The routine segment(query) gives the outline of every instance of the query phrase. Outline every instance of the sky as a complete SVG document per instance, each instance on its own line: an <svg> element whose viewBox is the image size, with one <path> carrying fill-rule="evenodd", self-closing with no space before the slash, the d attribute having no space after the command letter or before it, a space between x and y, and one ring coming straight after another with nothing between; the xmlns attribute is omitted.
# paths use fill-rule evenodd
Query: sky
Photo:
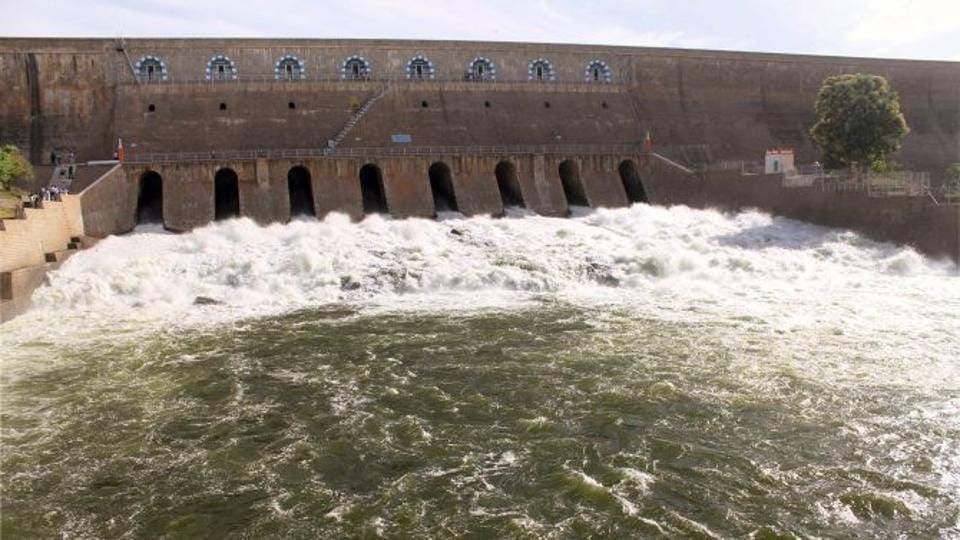
<svg viewBox="0 0 960 540"><path fill-rule="evenodd" d="M72 37L220 37L365 38L440 39L602 44L731 50L960 61L960 0L811 0L768 2L757 0L592 0L273 0L265 3L240 0L0 0L0 37L31 36Z"/></svg>

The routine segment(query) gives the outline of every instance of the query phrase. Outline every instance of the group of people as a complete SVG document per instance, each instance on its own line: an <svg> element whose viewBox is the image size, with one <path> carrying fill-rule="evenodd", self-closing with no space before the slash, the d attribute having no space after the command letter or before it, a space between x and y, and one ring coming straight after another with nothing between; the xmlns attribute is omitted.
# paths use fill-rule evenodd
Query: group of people
<svg viewBox="0 0 960 540"><path fill-rule="evenodd" d="M66 188L52 187L41 187L39 193L35 193L30 196L30 200L32 208L39 208L41 201L61 201L63 195L68 195L70 191Z"/></svg>

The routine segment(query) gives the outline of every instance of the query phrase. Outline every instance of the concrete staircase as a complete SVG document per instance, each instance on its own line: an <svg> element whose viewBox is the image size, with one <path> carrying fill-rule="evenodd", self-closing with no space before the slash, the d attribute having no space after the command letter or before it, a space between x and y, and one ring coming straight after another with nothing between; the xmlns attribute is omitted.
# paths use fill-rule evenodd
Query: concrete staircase
<svg viewBox="0 0 960 540"><path fill-rule="evenodd" d="M69 177L69 165L57 165L54 169L48 186L52 188L56 187L62 190L65 189L69 189L72 183L73 179Z"/></svg>
<svg viewBox="0 0 960 540"><path fill-rule="evenodd" d="M367 113L372 107L374 103L386 94L390 87L388 81L375 93L356 111L336 135L330 140L329 147L332 152L346 137L356 125Z"/></svg>
<svg viewBox="0 0 960 540"><path fill-rule="evenodd" d="M654 152L651 152L649 155L663 163L680 171L686 174L692 174L695 172L693 170L685 166L662 155Z"/></svg>

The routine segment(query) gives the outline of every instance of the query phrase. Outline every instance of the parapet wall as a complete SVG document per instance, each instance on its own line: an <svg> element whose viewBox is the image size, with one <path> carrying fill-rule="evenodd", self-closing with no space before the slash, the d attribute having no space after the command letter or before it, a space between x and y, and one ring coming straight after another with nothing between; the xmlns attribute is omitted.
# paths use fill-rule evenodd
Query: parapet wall
<svg viewBox="0 0 960 540"><path fill-rule="evenodd" d="M782 175L742 175L736 172L717 172L702 176L698 192L691 200L696 206L711 206L733 210L756 208L773 214L826 226L852 230L875 239L909 245L928 255L949 260L960 266L960 204L937 204L928 196L872 196L866 191L826 191L817 186L783 187Z"/></svg>
<svg viewBox="0 0 960 540"><path fill-rule="evenodd" d="M124 167L118 165L108 171L78 194L82 208L82 220L84 229L87 235L99 238L132 230L136 224L136 210L138 191L137 183L128 181Z"/></svg>

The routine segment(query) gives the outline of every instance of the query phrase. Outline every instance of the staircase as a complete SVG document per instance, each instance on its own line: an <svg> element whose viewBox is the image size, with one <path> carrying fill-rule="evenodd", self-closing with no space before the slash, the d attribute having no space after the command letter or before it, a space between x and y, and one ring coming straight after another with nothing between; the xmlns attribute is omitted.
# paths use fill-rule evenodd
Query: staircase
<svg viewBox="0 0 960 540"><path fill-rule="evenodd" d="M384 83L384 85L364 103L360 108L355 111L351 117L336 135L330 141L328 147L330 151L333 151L346 137L354 127L367 113L372 107L375 102L386 94L389 89L389 83Z"/></svg>
<svg viewBox="0 0 960 540"><path fill-rule="evenodd" d="M62 190L69 189L73 179L69 177L69 169L70 165L57 165L54 169L48 186L52 188L58 188Z"/></svg>
<svg viewBox="0 0 960 540"><path fill-rule="evenodd" d="M681 171L682 172L688 174L692 174L695 172L693 170L662 155L654 152L651 152L649 155L670 166Z"/></svg>
<svg viewBox="0 0 960 540"><path fill-rule="evenodd" d="M125 41L121 35L116 41L116 48L117 52L121 52L126 60L126 64L129 68L137 85L141 85L141 82L132 60L127 50Z"/></svg>

